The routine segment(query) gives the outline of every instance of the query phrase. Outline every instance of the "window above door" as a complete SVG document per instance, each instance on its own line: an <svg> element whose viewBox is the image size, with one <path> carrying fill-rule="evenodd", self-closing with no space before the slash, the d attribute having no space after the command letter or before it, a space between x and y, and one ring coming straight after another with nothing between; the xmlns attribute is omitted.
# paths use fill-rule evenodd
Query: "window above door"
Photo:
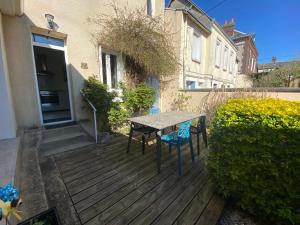
<svg viewBox="0 0 300 225"><path fill-rule="evenodd" d="M51 37L38 34L33 33L32 36L32 38L33 42L42 44L51 45L62 47L64 47L64 40L62 39L55 38Z"/></svg>

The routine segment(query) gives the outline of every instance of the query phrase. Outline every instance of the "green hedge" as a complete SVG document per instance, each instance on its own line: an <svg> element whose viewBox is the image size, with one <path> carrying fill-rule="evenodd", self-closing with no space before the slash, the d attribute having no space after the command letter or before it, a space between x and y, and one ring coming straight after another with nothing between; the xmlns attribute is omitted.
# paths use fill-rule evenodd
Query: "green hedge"
<svg viewBox="0 0 300 225"><path fill-rule="evenodd" d="M235 200L242 208L255 215L259 218L266 221L272 221L279 224L300 224L300 102L296 102L272 99L253 99L236 99L230 100L219 108L212 123L210 143L211 151L209 155L209 167L216 182L219 190L226 197Z"/></svg>

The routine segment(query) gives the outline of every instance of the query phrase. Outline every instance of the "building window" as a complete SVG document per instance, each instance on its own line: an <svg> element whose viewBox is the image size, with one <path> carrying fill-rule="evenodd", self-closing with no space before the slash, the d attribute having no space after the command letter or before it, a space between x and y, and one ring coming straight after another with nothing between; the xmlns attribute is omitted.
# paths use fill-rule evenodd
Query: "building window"
<svg viewBox="0 0 300 225"><path fill-rule="evenodd" d="M196 87L196 82L194 81L186 80L186 88L189 89L195 89Z"/></svg>
<svg viewBox="0 0 300 225"><path fill-rule="evenodd" d="M217 82L216 84L215 82L213 85L213 88L217 88L218 86Z"/></svg>
<svg viewBox="0 0 300 225"><path fill-rule="evenodd" d="M225 46L224 51L224 56L223 69L226 70L227 70L228 66L228 46Z"/></svg>
<svg viewBox="0 0 300 225"><path fill-rule="evenodd" d="M192 60L194 60L200 62L201 60L201 36L198 32L194 31L193 33L192 48Z"/></svg>
<svg viewBox="0 0 300 225"><path fill-rule="evenodd" d="M229 67L229 72L232 73L233 72L234 62L234 55L233 51L230 52Z"/></svg>
<svg viewBox="0 0 300 225"><path fill-rule="evenodd" d="M106 52L102 52L102 79L103 83L107 85L110 88L117 88L118 79L117 72L117 55L105 53Z"/></svg>
<svg viewBox="0 0 300 225"><path fill-rule="evenodd" d="M252 54L251 50L249 50L249 54L248 65L248 70L251 70L251 58Z"/></svg>
<svg viewBox="0 0 300 225"><path fill-rule="evenodd" d="M154 16L155 2L155 0L147 0L147 15L150 16Z"/></svg>
<svg viewBox="0 0 300 225"><path fill-rule="evenodd" d="M220 67L221 57L221 42L218 38L216 42L215 53L215 65L218 67Z"/></svg>
<svg viewBox="0 0 300 225"><path fill-rule="evenodd" d="M64 47L64 40L51 37L37 34L32 34L32 38L33 42L41 43L42 44L53 45L61 47Z"/></svg>

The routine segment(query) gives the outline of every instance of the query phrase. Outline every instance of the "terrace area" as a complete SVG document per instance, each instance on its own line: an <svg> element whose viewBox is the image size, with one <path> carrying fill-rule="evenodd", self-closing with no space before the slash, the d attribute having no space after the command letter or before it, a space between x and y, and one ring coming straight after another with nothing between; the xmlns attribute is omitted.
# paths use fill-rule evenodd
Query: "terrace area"
<svg viewBox="0 0 300 225"><path fill-rule="evenodd" d="M124 136L116 138L108 144L93 146L41 158L41 169L49 207L56 206L61 219L64 224L157 224L215 224L220 216L224 204L222 199L215 193L215 189L205 168L207 150L202 143L200 156L195 156L195 162L191 163L188 144L182 148L183 175L179 176L177 170L177 155L175 147L170 155L166 145L162 145L162 156L161 173L157 175L155 156L155 139L149 138L144 156L141 150L140 137L134 137L130 153L126 153L127 142L128 138ZM196 150L196 140L193 146Z"/></svg>

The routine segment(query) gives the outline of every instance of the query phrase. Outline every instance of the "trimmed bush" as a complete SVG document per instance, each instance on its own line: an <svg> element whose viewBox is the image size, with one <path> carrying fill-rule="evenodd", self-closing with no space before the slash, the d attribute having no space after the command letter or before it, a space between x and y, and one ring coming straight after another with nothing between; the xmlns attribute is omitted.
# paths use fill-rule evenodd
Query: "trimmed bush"
<svg viewBox="0 0 300 225"><path fill-rule="evenodd" d="M122 84L123 94L123 100L126 108L132 113L142 112L146 112L150 110L154 103L156 98L155 91L155 89L151 87L144 83L142 83L133 88L131 88L127 87L123 85Z"/></svg>
<svg viewBox="0 0 300 225"><path fill-rule="evenodd" d="M110 126L108 118L108 112L111 110L113 102L112 101L117 95L116 93L108 91L107 86L102 83L96 78L94 76L90 76L84 83L84 87L82 90L86 97L88 99L92 102L97 110L98 126L100 127L98 127L100 131L110 131Z"/></svg>
<svg viewBox="0 0 300 225"><path fill-rule="evenodd" d="M216 182L219 190L225 197L235 200L239 205L243 209L263 220L281 224L300 224L300 102L296 102L272 99L236 99L230 100L219 108L212 123L210 144L212 150L209 155L209 167Z"/></svg>

